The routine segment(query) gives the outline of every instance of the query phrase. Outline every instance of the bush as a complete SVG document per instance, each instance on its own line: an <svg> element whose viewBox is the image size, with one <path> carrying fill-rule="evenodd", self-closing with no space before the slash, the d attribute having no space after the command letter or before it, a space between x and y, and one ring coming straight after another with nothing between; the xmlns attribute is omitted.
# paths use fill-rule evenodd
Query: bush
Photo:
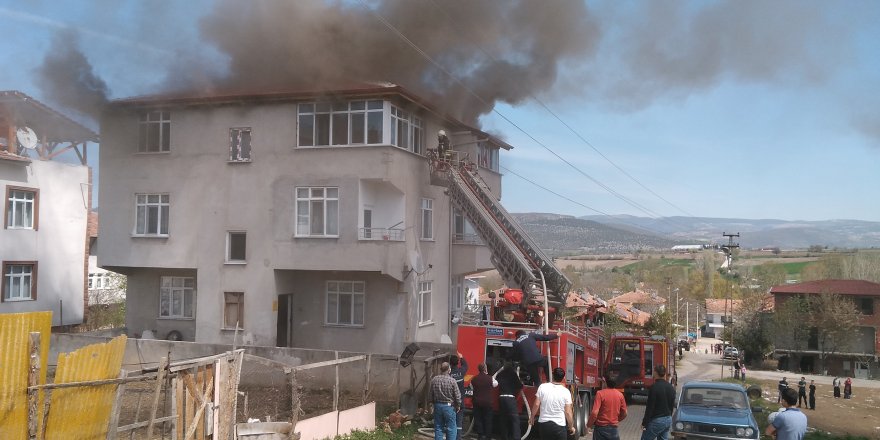
<svg viewBox="0 0 880 440"><path fill-rule="evenodd" d="M380 428L372 431L355 431L347 435L338 436L333 440L410 440L417 437L417 428L416 423L410 423L410 424L402 426L400 428L389 433Z"/></svg>

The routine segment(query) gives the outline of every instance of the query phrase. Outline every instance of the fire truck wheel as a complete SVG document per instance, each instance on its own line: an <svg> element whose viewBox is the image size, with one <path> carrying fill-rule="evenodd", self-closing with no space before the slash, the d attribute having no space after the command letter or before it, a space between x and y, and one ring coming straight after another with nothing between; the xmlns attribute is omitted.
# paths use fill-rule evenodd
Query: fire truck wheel
<svg viewBox="0 0 880 440"><path fill-rule="evenodd" d="M582 393L581 396L580 414L578 416L580 423L581 427L579 431L579 436L586 436L588 431L587 424L588 420L591 409L591 404L590 397L587 393Z"/></svg>

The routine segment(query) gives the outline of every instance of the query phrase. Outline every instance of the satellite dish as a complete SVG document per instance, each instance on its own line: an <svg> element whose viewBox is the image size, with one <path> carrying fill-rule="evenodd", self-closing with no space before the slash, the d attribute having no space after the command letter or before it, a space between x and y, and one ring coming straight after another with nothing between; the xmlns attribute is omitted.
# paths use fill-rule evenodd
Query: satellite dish
<svg viewBox="0 0 880 440"><path fill-rule="evenodd" d="M16 134L18 140L22 147L29 149L35 149L39 141L37 136L33 130L29 127L24 127L22 128L18 128Z"/></svg>

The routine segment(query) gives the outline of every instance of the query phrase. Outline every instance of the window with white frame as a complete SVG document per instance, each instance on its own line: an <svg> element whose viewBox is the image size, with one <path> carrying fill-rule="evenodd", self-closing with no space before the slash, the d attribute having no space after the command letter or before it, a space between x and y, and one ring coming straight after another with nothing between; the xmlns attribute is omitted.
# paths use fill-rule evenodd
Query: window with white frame
<svg viewBox="0 0 880 440"><path fill-rule="evenodd" d="M432 291L433 281L421 281L419 284L418 300L419 306L419 324L427 324L432 322Z"/></svg>
<svg viewBox="0 0 880 440"><path fill-rule="evenodd" d="M223 329L242 329L244 325L244 299L243 301L244 293L242 292L224 292L224 307L223 314L224 318L223 325L224 323Z"/></svg>
<svg viewBox="0 0 880 440"><path fill-rule="evenodd" d="M462 310L464 303L464 291L463 287L464 283L464 276L452 276L451 279L450 300L451 308L454 310Z"/></svg>
<svg viewBox="0 0 880 440"><path fill-rule="evenodd" d="M149 152L166 152L170 151L170 131L171 117L169 111L149 111L141 114L139 121L139 128L138 151L142 153Z"/></svg>
<svg viewBox="0 0 880 440"><path fill-rule="evenodd" d="M383 140L383 128L384 102L380 100L355 101L330 103L326 102L308 103L302 103L298 105L298 147L381 144Z"/></svg>
<svg viewBox="0 0 880 440"><path fill-rule="evenodd" d="M434 240L433 229L433 199L423 198L421 201L421 239L426 240Z"/></svg>
<svg viewBox="0 0 880 440"><path fill-rule="evenodd" d="M460 210L454 208L453 213L453 243L459 243L472 244L479 243L479 238L470 222L468 221Z"/></svg>
<svg viewBox="0 0 880 440"><path fill-rule="evenodd" d="M391 106L391 144L398 147L418 154L422 153L424 130L423 121L419 118L397 107Z"/></svg>
<svg viewBox="0 0 880 440"><path fill-rule="evenodd" d="M296 230L295 235L299 237L338 237L338 206L339 200L337 187L296 187Z"/></svg>
<svg viewBox="0 0 880 440"><path fill-rule="evenodd" d="M499 149L495 148L484 142L480 142L478 145L478 163L480 167L492 170L492 171L499 172L500 167L499 156Z"/></svg>
<svg viewBox="0 0 880 440"><path fill-rule="evenodd" d="M195 279L191 277L162 276L160 283L160 290L159 313L159 318L182 319L190 319L194 318L195 297L196 293L195 288Z"/></svg>
<svg viewBox="0 0 880 440"><path fill-rule="evenodd" d="M7 187L6 224L6 228L11 229L37 229L38 195L38 190L34 189L14 187Z"/></svg>
<svg viewBox="0 0 880 440"><path fill-rule="evenodd" d="M167 194L136 194L136 216L135 235L146 236L167 236L169 232L170 196Z"/></svg>
<svg viewBox="0 0 880 440"><path fill-rule="evenodd" d="M111 284L111 280L110 273L104 272L100 273L89 273L88 278L88 289L108 289L112 288Z"/></svg>
<svg viewBox="0 0 880 440"><path fill-rule="evenodd" d="M246 260L246 251L247 233L243 231L228 231L227 236L226 263L244 263Z"/></svg>
<svg viewBox="0 0 880 440"><path fill-rule="evenodd" d="M229 159L230 162L251 162L251 140L252 136L250 127L245 127L243 128L231 128L229 132L230 134L230 145L229 150L230 154Z"/></svg>
<svg viewBox="0 0 880 440"><path fill-rule="evenodd" d="M352 326L364 326L365 302L365 283L362 281L328 281L326 284L326 316L325 323L329 325Z"/></svg>
<svg viewBox="0 0 880 440"><path fill-rule="evenodd" d="M32 300L36 299L36 277L37 267L36 262L5 262L3 265L3 272L2 301L13 301Z"/></svg>

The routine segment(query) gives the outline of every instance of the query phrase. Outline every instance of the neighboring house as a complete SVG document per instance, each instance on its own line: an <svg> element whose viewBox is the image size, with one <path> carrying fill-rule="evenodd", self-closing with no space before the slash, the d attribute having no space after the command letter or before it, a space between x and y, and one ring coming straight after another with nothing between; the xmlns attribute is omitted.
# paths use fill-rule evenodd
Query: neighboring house
<svg viewBox="0 0 880 440"><path fill-rule="evenodd" d="M88 262L88 278L87 285L88 289L89 305L103 305L123 303L125 300L124 280L125 276L102 268L97 266L98 232L99 217L97 212L90 212L88 216L89 253Z"/></svg>
<svg viewBox="0 0 880 440"><path fill-rule="evenodd" d="M655 293L638 289L612 298L608 301L611 303L624 305L628 307L633 307L645 312L652 314L664 310L666 302L666 299L659 296Z"/></svg>
<svg viewBox="0 0 880 440"><path fill-rule="evenodd" d="M706 315L706 326L703 335L709 337L721 339L724 329L728 323L732 323L735 319L735 315L741 304L741 300L727 299L705 299Z"/></svg>
<svg viewBox="0 0 880 440"><path fill-rule="evenodd" d="M770 290L775 302L774 309L778 311L785 301L795 296L827 295L834 294L851 299L861 314L858 321L858 328L849 347L845 352L835 353L829 356L825 363L825 368L830 375L848 375L862 378L877 377L880 373L878 366L878 353L880 353L880 341L877 336L880 325L880 309L877 305L880 300L880 284L862 280L820 280L774 286ZM777 338L775 351L780 355L791 355L795 358L789 361L790 366L797 366L806 371L813 371L820 366L819 357L821 353L818 338L811 334L804 346L796 347Z"/></svg>
<svg viewBox="0 0 880 440"><path fill-rule="evenodd" d="M98 262L102 267L127 275L126 324L132 336L149 330L158 337L179 336L186 340L213 343L232 343L236 332L241 343L398 354L408 342L449 343L456 337L452 317L464 307L466 275L492 268L488 249L474 240L463 240L472 230L452 213L444 187L431 185L427 149L436 147L437 132L442 129L451 136L453 147L479 162L479 173L500 199L499 149L511 147L487 134L448 117L402 87L389 84L363 84L342 89L276 93L198 96L149 96L111 102L101 121L100 193L101 223Z"/></svg>
<svg viewBox="0 0 880 440"><path fill-rule="evenodd" d="M86 279L88 260L87 214L91 200L91 172L87 164L87 142L98 142L97 134L27 95L16 91L0 91L0 193L3 197L3 227L0 231L0 265L2 269L2 283L0 299L0 313L52 311L52 326L80 325L84 321L87 298ZM72 150L76 153L80 163L67 163L59 160L59 155Z"/></svg>

